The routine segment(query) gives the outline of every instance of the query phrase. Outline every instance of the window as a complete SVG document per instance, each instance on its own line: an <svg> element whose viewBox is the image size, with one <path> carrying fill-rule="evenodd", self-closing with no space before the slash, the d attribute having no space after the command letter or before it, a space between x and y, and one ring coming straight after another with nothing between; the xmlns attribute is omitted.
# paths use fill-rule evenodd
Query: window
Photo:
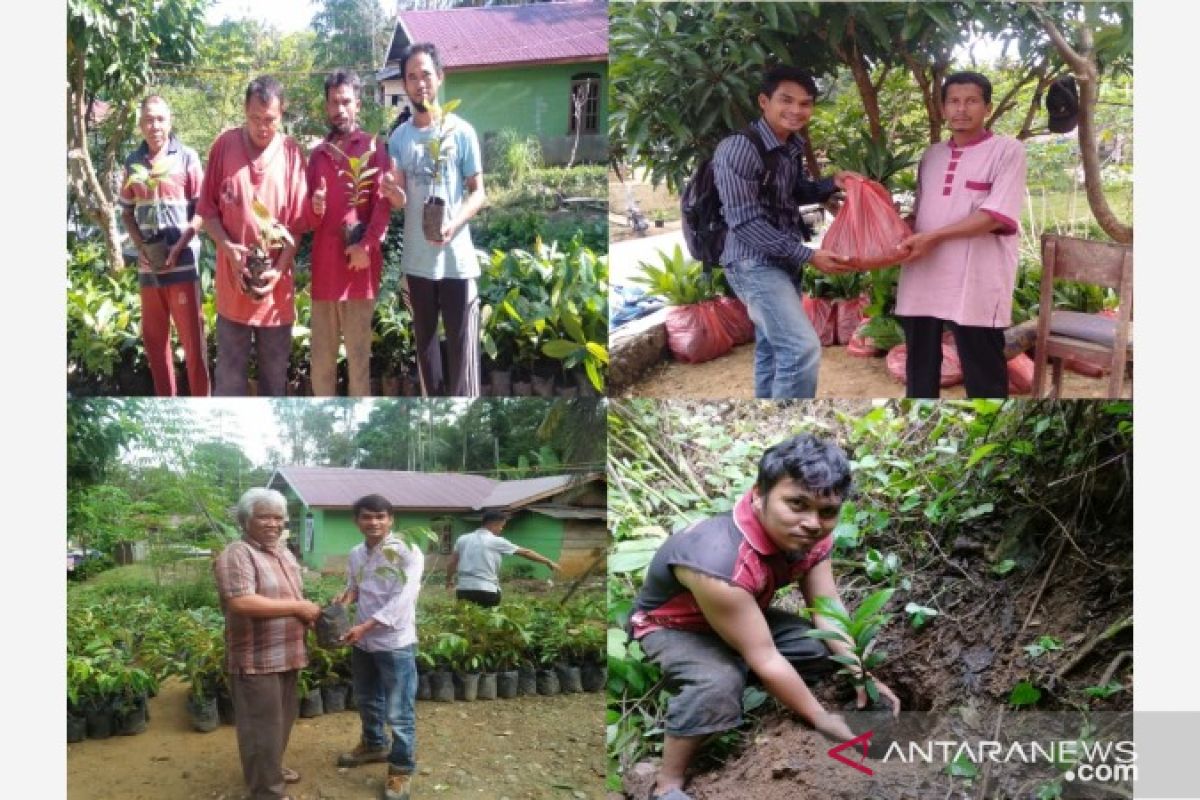
<svg viewBox="0 0 1200 800"><path fill-rule="evenodd" d="M568 135L575 135L577 120L581 125L581 134L598 134L599 114L600 76L596 73L581 73L572 76L570 97L568 107Z"/></svg>

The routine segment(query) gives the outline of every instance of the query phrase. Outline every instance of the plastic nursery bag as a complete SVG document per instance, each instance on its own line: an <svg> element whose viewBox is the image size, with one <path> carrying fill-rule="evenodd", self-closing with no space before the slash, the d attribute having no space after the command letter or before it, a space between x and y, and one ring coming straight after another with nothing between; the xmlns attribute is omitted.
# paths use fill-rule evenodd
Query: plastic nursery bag
<svg viewBox="0 0 1200 800"><path fill-rule="evenodd" d="M851 266L856 269L869 269L889 266L900 262L901 255L897 248L901 241L912 235L912 231L893 207L891 196L886 188L874 181L846 178L845 201L824 235L821 244L822 249L849 258Z"/></svg>

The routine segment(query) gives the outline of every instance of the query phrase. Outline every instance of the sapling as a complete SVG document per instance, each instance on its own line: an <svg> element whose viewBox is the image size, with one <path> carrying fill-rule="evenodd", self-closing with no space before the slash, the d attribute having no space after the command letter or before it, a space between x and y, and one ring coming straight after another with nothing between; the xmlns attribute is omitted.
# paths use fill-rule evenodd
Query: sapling
<svg viewBox="0 0 1200 800"><path fill-rule="evenodd" d="M442 240L442 232L445 226L446 206L447 199L436 194L442 178L450 135L456 130L453 124L447 125L447 116L460 105L461 100L454 98L441 107L435 100L428 105L434 128L434 136L427 142L426 147L433 164L430 192L425 201L422 220L424 236L430 241L437 242Z"/></svg>
<svg viewBox="0 0 1200 800"><path fill-rule="evenodd" d="M874 650L878 633L893 615L881 613L895 590L890 588L878 591L870 595L859 605L854 614L850 614L835 598L823 596L814 598L810 613L822 616L834 630L814 628L806 632L809 637L844 643L849 650L849 654L837 653L830 655L830 659L844 666L836 674L847 676L855 688L863 688L872 702L877 703L879 699L878 689L869 671L884 661L887 653Z"/></svg>
<svg viewBox="0 0 1200 800"><path fill-rule="evenodd" d="M267 207L256 198L251 205L259 233L258 240L251 248L247 257L246 266L250 273L250 278L243 277L243 290L248 294L261 297L261 293L257 291L264 288L268 282L261 276L275 264L284 245L294 246L294 240L287 228L273 217Z"/></svg>
<svg viewBox="0 0 1200 800"><path fill-rule="evenodd" d="M339 166L338 173L344 182L350 198L350 207L354 214L354 220L343 224L343 244L347 247L360 242L366 230L366 223L358 219L358 210L368 202L373 186L372 178L379 172L379 168L367 166L376 151L376 139L372 137L369 149L359 157L351 157L331 142L324 143L344 160L344 166Z"/></svg>
<svg viewBox="0 0 1200 800"><path fill-rule="evenodd" d="M142 251L149 262L151 274L154 275L165 268L168 248L163 229L165 223L162 200L159 191L159 183L170 173L174 160L165 156L156 161L149 169L144 164L132 164L125 186L143 185L151 195L154 212L154 231L149 235L142 234Z"/></svg>

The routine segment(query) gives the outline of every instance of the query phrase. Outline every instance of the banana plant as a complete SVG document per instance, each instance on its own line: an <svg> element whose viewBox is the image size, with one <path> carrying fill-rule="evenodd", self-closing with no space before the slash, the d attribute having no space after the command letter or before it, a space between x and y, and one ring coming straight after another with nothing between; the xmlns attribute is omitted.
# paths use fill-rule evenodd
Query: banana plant
<svg viewBox="0 0 1200 800"><path fill-rule="evenodd" d="M850 654L833 654L828 657L833 661L843 666L837 674L846 676L856 688L864 688L872 702L878 702L879 694L875 682L867 673L886 659L886 652L874 652L877 635L893 615L881 613L896 589L887 588L869 595L852 615L835 598L823 596L815 597L809 612L822 617L829 622L833 630L813 628L805 632L808 637L824 640L842 642L849 648Z"/></svg>

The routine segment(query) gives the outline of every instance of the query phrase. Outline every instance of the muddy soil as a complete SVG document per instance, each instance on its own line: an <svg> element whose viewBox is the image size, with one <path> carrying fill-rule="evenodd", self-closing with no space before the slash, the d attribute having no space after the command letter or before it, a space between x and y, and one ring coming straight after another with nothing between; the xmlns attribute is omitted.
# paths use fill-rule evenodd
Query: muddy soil
<svg viewBox="0 0 1200 800"><path fill-rule="evenodd" d="M601 693L461 703L417 703L417 775L413 785L415 797L470 798L529 800L547 798L601 798L604 794L604 703ZM68 796L73 800L133 800L192 799L237 800L246 796L242 782L233 726L223 726L209 734L191 731L185 709L186 685L171 679L150 702L151 721L145 734L68 744ZM334 765L338 754L353 747L360 732L358 713L351 711L296 721L284 764L300 771L303 781L289 788L295 800L354 800L380 797L386 766L378 764L343 770Z"/></svg>
<svg viewBox="0 0 1200 800"><path fill-rule="evenodd" d="M669 360L653 368L639 381L622 392L622 397L691 398L754 398L753 379L754 347L752 343L733 348L731 352L719 358L699 364L687 364ZM818 384L818 398L900 398L904 396L904 385L893 378L887 370L883 358L865 358L850 356L845 346L823 347ZM1107 396L1107 378L1090 378L1068 371L1064 373L1062 396L1066 398L1102 398ZM942 397L949 399L966 397L962 384L942 390ZM1133 388L1127 380L1122 393L1128 398Z"/></svg>

